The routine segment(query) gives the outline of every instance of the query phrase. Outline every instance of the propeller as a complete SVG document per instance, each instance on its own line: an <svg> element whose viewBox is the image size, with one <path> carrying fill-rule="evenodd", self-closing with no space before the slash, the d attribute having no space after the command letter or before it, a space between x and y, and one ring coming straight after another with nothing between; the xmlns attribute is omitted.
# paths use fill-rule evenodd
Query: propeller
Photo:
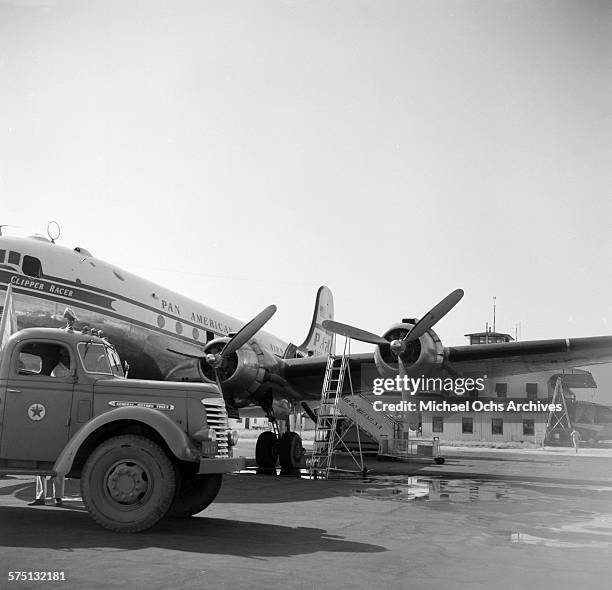
<svg viewBox="0 0 612 590"><path fill-rule="evenodd" d="M449 294L431 309L428 313L424 315L404 338L403 340L407 343L417 339L431 328L446 315L457 305L464 295L463 289L457 289Z"/></svg>
<svg viewBox="0 0 612 590"><path fill-rule="evenodd" d="M402 357L409 343L418 339L430 329L455 307L464 295L463 289L457 289L449 294L424 315L402 339L395 339L390 342L378 335L352 326L331 320L324 320L322 324L323 328L340 335L353 339L377 345L389 345L391 349L397 356L400 375L407 374Z"/></svg>
<svg viewBox="0 0 612 590"><path fill-rule="evenodd" d="M252 338L269 320L273 316L277 309L275 305L270 305L263 310L250 321L246 324L235 334L231 338L219 352L204 354L194 354L191 348L189 351L169 348L166 350L191 358L203 359L213 368L217 385L222 393L221 380L219 374L219 369L221 369L226 359Z"/></svg>
<svg viewBox="0 0 612 590"><path fill-rule="evenodd" d="M218 386L219 384L218 370L222 367L224 360L249 341L263 326L273 316L277 309L275 305L270 305L261 312L239 330L227 343L220 352L206 354L205 359L208 364L214 369Z"/></svg>

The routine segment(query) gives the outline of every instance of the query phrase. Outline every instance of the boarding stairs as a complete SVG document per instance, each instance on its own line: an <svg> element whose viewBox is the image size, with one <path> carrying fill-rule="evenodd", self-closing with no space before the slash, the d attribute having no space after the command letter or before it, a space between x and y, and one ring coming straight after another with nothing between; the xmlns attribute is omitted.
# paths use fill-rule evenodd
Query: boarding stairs
<svg viewBox="0 0 612 590"><path fill-rule="evenodd" d="M329 477L330 472L365 473L360 432L364 432L371 436L378 444L378 455L401 460L425 459L440 464L444 462L440 454L439 439L426 440L419 437L411 439L407 421L374 409L373 405L364 395L354 393L349 365L350 357L350 342L347 338L342 355L329 355L325 375L315 429L315 434L312 452L307 461L311 477ZM340 452L347 453L354 463L354 469L342 469L336 466L335 455ZM349 441L347 434L352 430L356 435L356 441Z"/></svg>
<svg viewBox="0 0 612 590"><path fill-rule="evenodd" d="M344 388L346 382L349 395L353 396L353 389L349 366L350 352L350 341L346 338L342 355L329 355L322 390L320 405L317 415L312 453L307 461L311 477L321 477L328 478L331 471L357 474L365 472L358 427L357 431L357 449L350 450L342 438L347 431L351 424L358 425L357 412L357 407L347 406L343 399ZM354 469L346 469L337 467L334 458L335 453L340 451L346 452L354 462Z"/></svg>

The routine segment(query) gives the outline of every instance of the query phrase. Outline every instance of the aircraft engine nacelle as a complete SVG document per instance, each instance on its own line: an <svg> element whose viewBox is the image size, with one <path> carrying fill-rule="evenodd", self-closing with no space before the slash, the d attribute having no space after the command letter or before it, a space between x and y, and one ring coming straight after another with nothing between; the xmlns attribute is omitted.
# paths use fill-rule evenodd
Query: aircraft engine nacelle
<svg viewBox="0 0 612 590"><path fill-rule="evenodd" d="M444 359L444 347L436 333L431 328L417 340L408 343L402 358L408 377L417 378L423 376L427 377L439 371ZM397 358L389 346L378 345L374 355L375 364L380 375L385 378L394 378L399 372ZM411 320L392 326L381 336L389 341L400 340L413 328L416 322Z"/></svg>
<svg viewBox="0 0 612 590"><path fill-rule="evenodd" d="M232 398L232 402L238 407L246 406L258 391L270 372L278 372L276 358L261 348L254 338L248 344L244 345L226 358L222 366L217 370L225 399ZM216 383L215 370L204 358L199 362L199 367L203 381ZM220 352L230 338L224 337L210 341L204 348L205 354L215 354Z"/></svg>

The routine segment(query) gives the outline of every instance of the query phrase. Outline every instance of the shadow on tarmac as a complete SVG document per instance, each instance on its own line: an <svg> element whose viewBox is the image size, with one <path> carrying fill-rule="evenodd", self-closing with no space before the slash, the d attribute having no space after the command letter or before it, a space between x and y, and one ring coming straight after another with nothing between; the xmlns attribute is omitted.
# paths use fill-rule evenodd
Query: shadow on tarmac
<svg viewBox="0 0 612 590"><path fill-rule="evenodd" d="M328 534L325 529L308 527L290 527L264 523L200 517L185 519L166 519L150 530L137 534L118 534L99 528L85 512L68 509L17 507L0 507L0 547L15 547L49 549L70 552L81 549L107 549L125 551L153 548L194 553L229 555L252 558L284 557L322 552L355 553L375 553L388 551L384 547L372 544L349 541L340 536Z"/></svg>

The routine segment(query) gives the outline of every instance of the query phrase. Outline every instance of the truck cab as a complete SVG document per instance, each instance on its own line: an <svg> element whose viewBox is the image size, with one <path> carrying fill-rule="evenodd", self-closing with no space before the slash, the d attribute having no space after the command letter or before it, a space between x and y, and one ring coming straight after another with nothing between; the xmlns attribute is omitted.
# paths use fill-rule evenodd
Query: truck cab
<svg viewBox="0 0 612 590"><path fill-rule="evenodd" d="M215 385L205 384L131 380L126 379L120 358L112 345L93 331L78 332L71 329L29 328L13 334L6 342L0 354L0 472L60 476L80 478L83 500L93 518L107 528L121 532L135 532L151 526L168 513L178 516L190 516L210 505L219 490L223 474L244 467L244 460L231 458L229 429L223 399Z"/></svg>

